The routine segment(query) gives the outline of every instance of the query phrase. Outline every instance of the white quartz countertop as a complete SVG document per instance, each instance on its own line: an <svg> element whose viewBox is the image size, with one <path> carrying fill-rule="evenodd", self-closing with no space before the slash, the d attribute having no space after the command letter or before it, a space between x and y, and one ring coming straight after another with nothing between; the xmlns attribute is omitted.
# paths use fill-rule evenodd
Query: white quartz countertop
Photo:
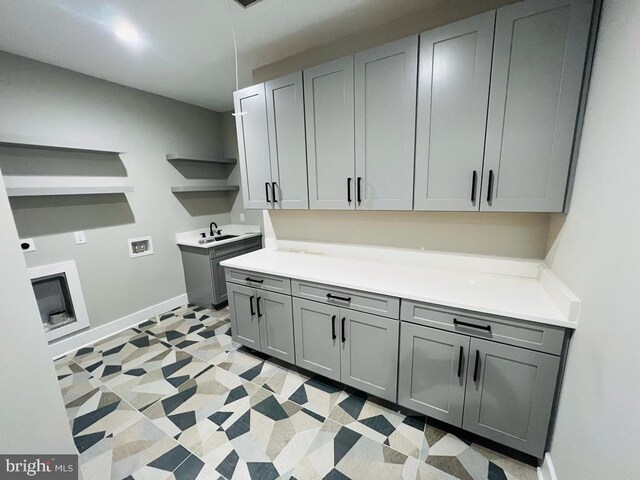
<svg viewBox="0 0 640 480"><path fill-rule="evenodd" d="M457 268L448 268L421 265L415 266L390 262L336 257L324 254L301 253L274 249L263 249L221 262L224 267L229 267L375 293L412 300L569 328L577 328L576 320L564 311L558 301L559 296L567 292L579 306L579 301L556 279L549 283L559 284L560 292L551 291L547 281L543 285L542 276L533 277L470 271ZM545 279L553 275L545 271Z"/></svg>
<svg viewBox="0 0 640 480"><path fill-rule="evenodd" d="M200 229L187 232L176 233L176 243L179 245L207 249L257 236L262 235L260 226L246 225L222 225L217 228L221 231L220 235L237 235L233 238L217 241L212 241L204 244L200 244L201 234L204 233L209 237L209 226Z"/></svg>

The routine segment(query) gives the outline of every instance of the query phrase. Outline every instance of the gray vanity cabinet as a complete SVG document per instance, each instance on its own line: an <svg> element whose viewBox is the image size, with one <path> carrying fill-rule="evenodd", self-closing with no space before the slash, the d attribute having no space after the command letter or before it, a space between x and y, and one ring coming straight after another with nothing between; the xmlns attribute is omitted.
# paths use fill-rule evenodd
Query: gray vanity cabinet
<svg viewBox="0 0 640 480"><path fill-rule="evenodd" d="M472 338L468 366L463 428L467 430L539 458L543 457L557 380L560 357L475 338Z"/></svg>
<svg viewBox="0 0 640 480"><path fill-rule="evenodd" d="M422 413L428 416L461 427L465 400L466 368L469 357L470 338L467 336L403 322L401 327L400 346L400 364L398 384L398 404Z"/></svg>
<svg viewBox="0 0 640 480"><path fill-rule="evenodd" d="M561 211L563 207L584 67L591 16L592 2L588 0L527 0L498 9L496 20L483 182L481 209L489 211Z"/></svg>
<svg viewBox="0 0 640 480"><path fill-rule="evenodd" d="M293 318L292 301L290 296L262 290L256 288L256 313L260 327L261 352L291 363L295 363L294 354Z"/></svg>
<svg viewBox="0 0 640 480"><path fill-rule="evenodd" d="M479 211L487 109L489 94L495 11L486 13L425 32L420 37L420 65L418 91L414 210Z"/></svg>
<svg viewBox="0 0 640 480"><path fill-rule="evenodd" d="M396 401L397 388L399 320L395 320L345 309L340 309L341 359L341 381L349 385L392 402Z"/></svg>
<svg viewBox="0 0 640 480"><path fill-rule="evenodd" d="M249 347L260 350L260 328L256 314L254 305L255 297L255 290L251 288L230 283L227 286L227 290L229 302L232 336L235 341Z"/></svg>
<svg viewBox="0 0 640 480"><path fill-rule="evenodd" d="M304 70L306 137L308 170L309 203L311 209L338 210L355 210L354 115L354 73L353 56L349 56Z"/></svg>
<svg viewBox="0 0 640 480"><path fill-rule="evenodd" d="M293 314L295 338L296 365L340 382L341 373L340 366L339 309L340 308L293 297Z"/></svg>
<svg viewBox="0 0 640 480"><path fill-rule="evenodd" d="M397 390L397 370L399 321L335 306L294 297L293 301L296 361L296 365L307 369L385 399L395 402Z"/></svg>
<svg viewBox="0 0 640 480"><path fill-rule="evenodd" d="M264 84L259 84L234 92L234 107L237 114L235 118L238 143L238 153L242 179L244 207L248 209L264 209L271 208L271 186L272 176L268 132L265 88Z"/></svg>
<svg viewBox="0 0 640 480"><path fill-rule="evenodd" d="M233 283L228 283L227 287L230 307L232 336L235 341L241 344L285 361L293 362L294 356L293 323L291 297L289 296Z"/></svg>
<svg viewBox="0 0 640 480"><path fill-rule="evenodd" d="M415 126L418 50L418 36L414 36L358 53L354 55L355 80L355 116L356 208L364 210L411 210L413 206L413 181L415 142Z"/></svg>
<svg viewBox="0 0 640 480"><path fill-rule="evenodd" d="M309 208L307 185L307 169L305 135L304 102L302 72L297 72L265 83L271 169L271 182L272 208L281 209L305 209Z"/></svg>

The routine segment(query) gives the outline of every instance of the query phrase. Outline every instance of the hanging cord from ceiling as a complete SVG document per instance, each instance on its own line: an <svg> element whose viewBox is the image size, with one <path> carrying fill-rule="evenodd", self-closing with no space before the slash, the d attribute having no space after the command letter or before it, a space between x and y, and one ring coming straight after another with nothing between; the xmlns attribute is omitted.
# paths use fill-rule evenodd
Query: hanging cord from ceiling
<svg viewBox="0 0 640 480"><path fill-rule="evenodd" d="M227 4L228 8L233 40L234 51L235 69L235 82L236 90L239 90L239 74L238 57L238 53L235 27L231 7L231 0L227 0ZM231 114L235 117L239 115L245 115L247 112L235 112Z"/></svg>

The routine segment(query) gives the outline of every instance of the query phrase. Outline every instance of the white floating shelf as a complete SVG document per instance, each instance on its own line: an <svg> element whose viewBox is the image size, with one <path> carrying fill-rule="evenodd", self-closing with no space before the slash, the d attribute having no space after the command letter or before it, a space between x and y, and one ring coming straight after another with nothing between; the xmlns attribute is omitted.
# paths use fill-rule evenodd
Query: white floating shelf
<svg viewBox="0 0 640 480"><path fill-rule="evenodd" d="M169 161L184 161L199 162L208 163L229 165L233 165L236 163L236 159L218 158L197 157L179 154L167 154L165 158Z"/></svg>
<svg viewBox="0 0 640 480"><path fill-rule="evenodd" d="M6 147L25 148L44 149L48 150L81 152L102 154L117 155L125 153L118 149L115 149L110 146L103 145L93 142L79 142L75 141L71 142L39 138L33 138L27 136L0 134L0 146Z"/></svg>
<svg viewBox="0 0 640 480"><path fill-rule="evenodd" d="M200 185L198 186L181 186L171 187L171 191L174 193L204 192L211 192L238 191L240 187L233 185L222 185L224 186L216 185Z"/></svg>
<svg viewBox="0 0 640 480"><path fill-rule="evenodd" d="M44 176L5 176L4 181L6 186L7 196L12 197L35 196L70 195L111 194L128 193L133 192L133 187L126 182L126 178L120 177L66 177Z"/></svg>

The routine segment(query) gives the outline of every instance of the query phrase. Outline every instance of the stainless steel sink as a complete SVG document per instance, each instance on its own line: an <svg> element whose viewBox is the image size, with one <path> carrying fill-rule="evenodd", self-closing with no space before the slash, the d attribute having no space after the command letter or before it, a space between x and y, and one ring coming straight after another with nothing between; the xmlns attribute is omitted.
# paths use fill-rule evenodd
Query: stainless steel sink
<svg viewBox="0 0 640 480"><path fill-rule="evenodd" d="M215 241L219 241L228 239L233 238L235 238L239 235L222 235L217 237L216 237L212 240Z"/></svg>
<svg viewBox="0 0 640 480"><path fill-rule="evenodd" d="M220 235L222 236L199 239L199 242L201 245L215 242L229 239L238 237L238 235Z"/></svg>

